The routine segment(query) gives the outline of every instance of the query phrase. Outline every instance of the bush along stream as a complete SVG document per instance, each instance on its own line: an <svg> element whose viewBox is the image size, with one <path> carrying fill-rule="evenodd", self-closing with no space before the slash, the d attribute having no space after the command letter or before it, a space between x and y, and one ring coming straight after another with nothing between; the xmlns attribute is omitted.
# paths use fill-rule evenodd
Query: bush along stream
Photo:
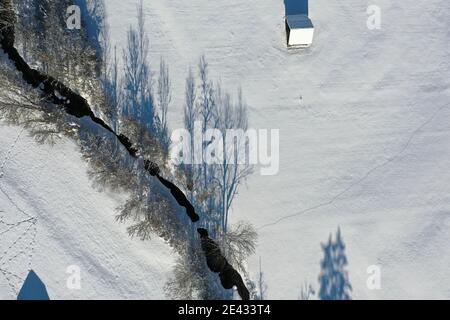
<svg viewBox="0 0 450 320"><path fill-rule="evenodd" d="M52 77L30 67L22 57L14 46L15 38L14 30L15 18L15 13L12 8L12 0L4 0L3 3L4 8L0 11L0 42L1 46L24 80L34 88L41 90L42 95L48 101L63 108L66 113L77 118L88 117L95 123L114 135L127 151L131 157L144 161L145 168L148 173L158 179L171 193L174 198L180 206L185 208L186 212L192 223L198 223L200 219L193 206L179 187L160 176L160 172L158 164L142 159L137 150L129 138L121 134L118 134L101 119L95 115L87 100L59 81ZM201 246L209 269L214 273L218 273L222 286L226 289L230 289L236 286L239 294L243 300L249 300L249 292L245 285L241 276L228 262L221 252L217 243L209 237L207 229L198 228L197 230L200 236Z"/></svg>

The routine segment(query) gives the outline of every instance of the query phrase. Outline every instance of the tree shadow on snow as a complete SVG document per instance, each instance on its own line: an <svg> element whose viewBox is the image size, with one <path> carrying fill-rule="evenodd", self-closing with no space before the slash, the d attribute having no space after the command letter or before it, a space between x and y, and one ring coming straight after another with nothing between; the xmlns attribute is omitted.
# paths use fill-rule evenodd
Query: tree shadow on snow
<svg viewBox="0 0 450 320"><path fill-rule="evenodd" d="M322 244L322 249L324 254L324 258L321 262L321 272L319 278L320 285L319 294L320 300L351 300L350 292L353 290L349 280L348 272L346 269L348 262L345 252L345 245L339 228L336 235L336 240L333 241L331 234L327 243Z"/></svg>
<svg viewBox="0 0 450 320"><path fill-rule="evenodd" d="M309 0L284 0L285 10L285 15L292 15L303 14L308 15L309 11Z"/></svg>
<svg viewBox="0 0 450 320"><path fill-rule="evenodd" d="M35 272L31 270L28 275L18 295L17 300L50 300L48 295L47 290L45 285Z"/></svg>

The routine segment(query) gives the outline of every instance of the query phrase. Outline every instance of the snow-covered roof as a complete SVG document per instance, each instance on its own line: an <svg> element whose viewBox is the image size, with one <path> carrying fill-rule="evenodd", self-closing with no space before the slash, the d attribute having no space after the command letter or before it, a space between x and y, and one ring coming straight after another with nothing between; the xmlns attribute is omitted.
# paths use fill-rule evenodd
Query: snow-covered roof
<svg viewBox="0 0 450 320"><path fill-rule="evenodd" d="M302 14L300 15L288 15L286 16L286 20L288 24L291 29L311 28L313 28L314 27L312 23L312 22L307 15Z"/></svg>

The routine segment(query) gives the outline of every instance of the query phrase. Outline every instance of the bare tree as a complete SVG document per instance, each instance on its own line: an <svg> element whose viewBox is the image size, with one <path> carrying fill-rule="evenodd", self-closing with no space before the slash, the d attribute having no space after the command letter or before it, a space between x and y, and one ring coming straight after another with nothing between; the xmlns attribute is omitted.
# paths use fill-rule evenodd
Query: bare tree
<svg viewBox="0 0 450 320"><path fill-rule="evenodd" d="M200 258L197 256L184 255L178 259L174 268L172 276L166 284L164 289L167 295L173 299L190 300L200 299L206 285L207 285L206 280L202 272Z"/></svg>
<svg viewBox="0 0 450 320"><path fill-rule="evenodd" d="M188 131L193 138L194 130L194 123L198 115L195 103L197 98L196 93L196 84L194 76L191 68L189 68L188 77L187 75L185 86L185 95L184 116L184 120L185 126ZM191 142L191 147L193 150L193 142Z"/></svg>
<svg viewBox="0 0 450 320"><path fill-rule="evenodd" d="M122 84L119 78L117 51L116 47L114 47L114 58L111 65L107 71L108 73L104 82L104 90L106 102L111 106L109 109L110 112L109 117L111 121L113 127L116 132L119 130L119 119L121 115L122 107L122 93L121 86Z"/></svg>
<svg viewBox="0 0 450 320"><path fill-rule="evenodd" d="M315 295L315 291L312 285L307 282L306 282L301 286L299 298L301 300L311 300L313 299Z"/></svg>
<svg viewBox="0 0 450 320"><path fill-rule="evenodd" d="M125 108L124 112L125 116L134 119L144 126L151 132L155 132L155 114L153 97L152 92L152 85L151 72L148 59L149 49L149 40L145 30L145 21L142 0L141 0L138 9L138 23L136 27L130 27L127 33L127 48L123 51L124 67L125 103Z"/></svg>
<svg viewBox="0 0 450 320"><path fill-rule="evenodd" d="M187 75L185 86L185 94L184 117L184 124L186 129L190 134L189 148L190 150L190 165L185 165L185 170L187 175L188 185L188 189L193 190L194 179L194 172L193 168L194 160L194 126L196 119L197 121L198 114L196 106L196 85L194 76L191 68L189 68L188 77Z"/></svg>
<svg viewBox="0 0 450 320"><path fill-rule="evenodd" d="M160 63L160 69L158 81L158 99L160 111L160 129L159 127L161 142L168 148L169 143L168 138L168 132L167 115L172 96L171 82L169 72L169 67L165 60L161 56Z"/></svg>
<svg viewBox="0 0 450 320"><path fill-rule="evenodd" d="M8 64L2 61L0 65L0 118L8 123L22 126L29 131L31 135L39 142L47 142L54 143L59 139L61 134L74 137L76 133L76 124L72 124L67 121L64 111L47 102L45 98L40 95L39 92L30 89L17 74Z"/></svg>
<svg viewBox="0 0 450 320"><path fill-rule="evenodd" d="M200 84L200 90L198 100L198 110L199 118L202 123L202 132L205 133L209 126L214 128L214 123L212 123L216 111L216 107L214 89L213 83L209 80L209 73L208 64L204 55L200 59L198 67L199 68ZM208 168L206 163L204 161L202 174L203 178L203 188L205 191L208 189L209 177L210 177L209 172L212 168ZM204 147L210 143L210 141L204 141L203 151L205 149Z"/></svg>
<svg viewBox="0 0 450 320"><path fill-rule="evenodd" d="M245 266L244 264L247 258L255 252L256 245L257 239L257 233L254 227L250 223L241 221L231 227L224 236L223 244L223 248L224 254L231 265L235 266L236 269L240 271L245 271Z"/></svg>
<svg viewBox="0 0 450 320"><path fill-rule="evenodd" d="M259 269L258 278L257 283L258 281L258 286L259 296L260 300L265 300L267 291L267 286L264 279L264 274L262 270L262 265L261 258L260 256L259 263Z"/></svg>
<svg viewBox="0 0 450 320"><path fill-rule="evenodd" d="M247 106L242 97L242 90L239 88L237 102L235 105L231 100L231 96L227 93L216 98L218 106L217 119L218 128L224 133L233 130L239 134L234 135L232 142L228 141L228 137L222 141L223 145L223 154L222 161L219 165L214 179L219 187L220 193L220 204L222 228L226 234L227 228L229 211L240 184L251 174L253 169L246 158L248 142L245 132L248 128L248 121ZM220 89L217 94L221 94Z"/></svg>
<svg viewBox="0 0 450 320"><path fill-rule="evenodd" d="M15 38L14 37L15 34L14 29L15 24L17 19L13 7L13 0L4 0L0 5L0 32L1 40L6 42L7 45L12 46L14 43Z"/></svg>

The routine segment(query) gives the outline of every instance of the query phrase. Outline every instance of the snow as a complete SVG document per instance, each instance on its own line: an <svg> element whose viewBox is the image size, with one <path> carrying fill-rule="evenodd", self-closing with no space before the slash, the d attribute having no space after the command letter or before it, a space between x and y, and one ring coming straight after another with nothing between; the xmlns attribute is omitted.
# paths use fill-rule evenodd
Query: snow
<svg viewBox="0 0 450 320"><path fill-rule="evenodd" d="M274 176L260 176L257 171L240 190L233 207L232 222L248 220L258 228L259 240L256 254L249 261L249 271L256 277L260 257L268 286L268 299L297 299L302 284L308 280L317 290L322 254L320 245L340 226L346 246L353 299L449 299L450 229L450 128L449 5L443 0L393 2L380 0L373 3L381 8L381 30L369 30L367 26L367 4L354 0L335 2L317 0L309 4L309 15L316 26L313 46L304 50L286 50L284 4L282 0L213 2L206 0L144 0L154 71L161 55L169 62L174 89L169 117L172 130L181 127L185 77L190 66L196 67L199 56L205 53L213 75L232 91L240 84L250 108L251 127L258 129L280 129L280 172ZM53 146L36 144L23 130L0 123L0 299L15 299L29 269L33 269L46 286L50 299L164 299L162 288L172 269L176 256L167 244L158 238L145 242L129 238L125 226L114 221L115 208L122 203L125 195L97 190L87 176L87 166L73 143L65 139ZM106 0L113 45L117 45L119 55L125 43L128 26L135 23L137 0ZM373 265L381 266L381 290L369 290L367 268ZM76 265L81 270L81 290L67 288L67 268Z"/></svg>
<svg viewBox="0 0 450 320"><path fill-rule="evenodd" d="M0 215L0 299L15 299L28 273L28 269L33 269L45 285L51 299L165 299L163 287L173 267L176 256L168 245L156 236L150 241L143 242L136 239L131 239L126 232L126 226L115 221L116 208L123 203L125 195L99 191L92 183L87 174L87 164L82 160L77 147L71 140L63 139L53 146L46 144L37 144L23 129L8 126L4 123L0 123ZM73 274L66 271L80 270L81 286L79 290L67 285Z"/></svg>
<svg viewBox="0 0 450 320"><path fill-rule="evenodd" d="M340 2L316 0L309 3L309 14L315 26L314 44L307 50L288 51L285 46L284 5L282 0L257 1L154 0L144 2L154 71L161 55L170 65L174 92L170 118L172 130L181 127L185 77L190 66L196 67L200 54L206 54L213 75L232 91L240 84L251 107L250 120L253 128L280 129L280 171L278 175L266 177L255 174L241 190L234 204L233 221L248 220L258 227L260 238L256 255L251 258L249 267L254 276L258 270L260 256L267 281L269 299L297 299L302 282L308 280L317 289L322 242L340 226L346 243L353 297L359 299L377 299L450 298L449 250L450 234L450 161L450 129L449 52L450 8L445 0L420 2L409 0L398 2L379 0L371 3L381 8L381 30L368 30L367 3L355 0ZM125 44L128 25L136 23L136 1L108 0L107 5L113 43L120 50ZM382 274L382 290L371 291L367 287L367 267L379 264Z"/></svg>

